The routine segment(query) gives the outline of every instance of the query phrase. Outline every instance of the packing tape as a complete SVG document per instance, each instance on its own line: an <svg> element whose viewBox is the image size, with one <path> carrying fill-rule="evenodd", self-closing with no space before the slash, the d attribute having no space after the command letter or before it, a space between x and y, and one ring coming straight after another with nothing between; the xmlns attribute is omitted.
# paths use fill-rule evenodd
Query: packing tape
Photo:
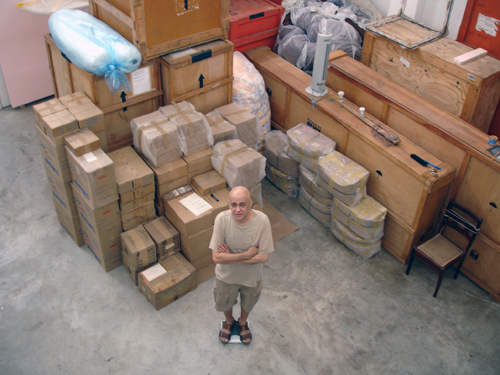
<svg viewBox="0 0 500 375"><path fill-rule="evenodd" d="M40 111L40 113L46 109L47 109L50 111L50 115L52 113L58 112L57 108L60 104L53 99L43 103L47 108L42 108ZM55 103L52 103L53 102Z"/></svg>
<svg viewBox="0 0 500 375"><path fill-rule="evenodd" d="M247 149L251 149L247 146L243 146L243 147L226 155L224 155L221 167L221 176L224 177L224 172L226 163L228 158L229 158L247 150ZM225 142L225 144L226 146L231 145L227 142Z"/></svg>
<svg viewBox="0 0 500 375"><path fill-rule="evenodd" d="M149 125L141 126L139 126L137 138L138 138L139 153L140 152L141 154L143 149L142 144L142 136L144 131L150 128L155 127L156 127L159 132L163 135L165 147L166 149L168 146L168 139L166 144L165 145L165 140L167 137L167 133L162 129L160 125L170 122L169 121L168 119L164 119L159 122L153 121L155 120L151 121Z"/></svg>
<svg viewBox="0 0 500 375"><path fill-rule="evenodd" d="M205 116L209 124L209 126L214 127L215 127L219 124L225 121L227 121L222 117L218 117L215 121L210 118L209 116Z"/></svg>
<svg viewBox="0 0 500 375"><path fill-rule="evenodd" d="M187 114L194 113L194 110L182 111L178 105L178 104L172 101L171 103L177 111L179 116L180 114L188 126L189 136L192 137L193 137L194 133L193 127L193 123L192 122L187 115Z"/></svg>
<svg viewBox="0 0 500 375"><path fill-rule="evenodd" d="M366 255L370 253L373 249L373 248L380 240L376 241L375 243L371 243L367 242L367 243L357 241L347 236L347 232L343 231L341 232L334 224L333 228L342 239L341 241L345 244L348 242L354 246L367 249L360 251L362 255Z"/></svg>
<svg viewBox="0 0 500 375"><path fill-rule="evenodd" d="M143 187L143 184L142 177L136 169L126 160L124 156L119 150L113 152L113 155L115 155L116 160L120 163L129 174L135 179L133 183L134 185L134 189L141 188Z"/></svg>

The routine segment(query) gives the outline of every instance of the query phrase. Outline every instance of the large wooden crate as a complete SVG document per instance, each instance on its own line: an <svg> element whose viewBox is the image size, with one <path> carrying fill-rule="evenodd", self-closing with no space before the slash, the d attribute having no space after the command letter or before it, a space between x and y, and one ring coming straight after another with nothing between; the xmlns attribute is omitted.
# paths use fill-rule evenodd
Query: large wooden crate
<svg viewBox="0 0 500 375"><path fill-rule="evenodd" d="M232 102L233 62L233 44L228 40L219 40L160 57L163 94L163 104L168 106L172 101L177 102L185 100L193 104L198 112L207 113L217 108Z"/></svg>
<svg viewBox="0 0 500 375"><path fill-rule="evenodd" d="M89 0L89 13L109 25L137 47L141 53L144 62L149 59L173 51L219 39L226 39L228 35L229 23L229 0L187 0L183 1L177 0L165 0L161 1L151 0Z"/></svg>
<svg viewBox="0 0 500 375"><path fill-rule="evenodd" d="M500 61L488 56L460 65L454 63L453 59L458 56L471 51L471 48L448 38L442 38L428 43L414 50L403 49L399 44L369 31L365 32L361 62L390 79L476 127L487 133L500 97ZM408 38L407 34L400 33L399 38Z"/></svg>
<svg viewBox="0 0 500 375"><path fill-rule="evenodd" d="M247 56L263 76L270 97L271 111L271 120L274 127L285 131L300 123L306 123L337 142L337 150L363 166L370 172L367 188L369 194L388 209L383 246L404 264L408 260L412 245L431 230L456 170L450 165L439 160L400 135L401 141L398 146L385 146L371 134L371 129L360 116L355 114L358 109L345 101L344 105L339 104L337 95L329 90L328 97L320 101L314 106L305 90L311 84L311 77L275 54L266 47L260 47L246 52ZM429 168L421 166L409 156L413 153L442 167L436 178L432 176ZM366 115L364 119L377 124L376 118Z"/></svg>
<svg viewBox="0 0 500 375"><path fill-rule="evenodd" d="M330 56L330 63L327 75L327 86L335 91L344 91L346 98L359 106L364 106L369 113L439 159L455 167L457 172L446 201L452 197L484 219L481 229L481 240L473 245L480 254L478 258L468 256L462 271L499 301L500 299L498 284L500 277L499 261L500 257L500 232L498 228L500 220L500 189L500 163L494 161L487 151L489 137L485 134L457 117L435 106L430 102L351 58L341 51L333 51Z"/></svg>
<svg viewBox="0 0 500 375"><path fill-rule="evenodd" d="M134 118L157 110L161 104L162 95L160 73L160 63L158 58L146 62L136 71L127 75L133 86L133 91L124 91L112 94L108 88L103 77L84 71L63 57L49 34L45 34L45 40L55 95L58 98L75 92L82 91L104 112L104 118L109 151L133 144L130 121Z"/></svg>

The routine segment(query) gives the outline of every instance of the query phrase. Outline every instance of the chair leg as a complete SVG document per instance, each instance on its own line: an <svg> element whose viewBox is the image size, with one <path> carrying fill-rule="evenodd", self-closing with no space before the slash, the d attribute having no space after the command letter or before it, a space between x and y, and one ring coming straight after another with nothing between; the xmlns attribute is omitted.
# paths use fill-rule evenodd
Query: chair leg
<svg viewBox="0 0 500 375"><path fill-rule="evenodd" d="M439 274L438 280L435 291L433 295L434 299L436 297L441 284L443 279L444 273L444 271L441 271Z"/></svg>
<svg viewBox="0 0 500 375"><path fill-rule="evenodd" d="M457 279L458 275L463 264L465 259L465 255L459 262L456 269L454 276L454 279Z"/></svg>
<svg viewBox="0 0 500 375"><path fill-rule="evenodd" d="M406 275L409 275L410 271L411 270L414 259L415 258L414 249L412 249L410 256L410 258L406 272Z"/></svg>

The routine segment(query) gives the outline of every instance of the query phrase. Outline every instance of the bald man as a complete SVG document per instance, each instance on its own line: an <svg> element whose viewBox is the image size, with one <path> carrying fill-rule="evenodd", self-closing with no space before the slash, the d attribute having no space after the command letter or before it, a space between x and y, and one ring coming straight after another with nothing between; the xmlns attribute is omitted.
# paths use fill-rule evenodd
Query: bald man
<svg viewBox="0 0 500 375"><path fill-rule="evenodd" d="M262 288L262 273L263 265L268 259L270 253L274 251L270 221L264 213L250 209L253 203L248 189L239 185L231 190L228 201L230 209L221 213L216 217L213 234L209 247L212 251L216 277L214 288L215 309L224 313L225 321L218 337L222 343L228 343L231 331L234 324L239 326L242 343L248 345L253 339L247 323L248 316L259 299ZM237 301L238 293L240 296L241 312L239 320L235 321L233 317L233 307Z"/></svg>

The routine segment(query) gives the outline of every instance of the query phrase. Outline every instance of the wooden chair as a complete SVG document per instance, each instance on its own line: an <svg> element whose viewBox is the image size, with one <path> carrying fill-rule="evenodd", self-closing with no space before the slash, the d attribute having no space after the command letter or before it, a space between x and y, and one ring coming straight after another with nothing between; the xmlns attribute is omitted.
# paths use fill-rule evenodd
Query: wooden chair
<svg viewBox="0 0 500 375"><path fill-rule="evenodd" d="M436 297L442 281L446 269L452 265L457 264L454 278L456 279L466 256L470 250L471 246L477 235L483 220L479 218L469 210L452 199L449 203L443 218L438 234L422 244L413 247L406 273L407 276L410 272L414 259L417 258L423 263L439 275L436 288L433 297ZM467 246L463 249L444 237L442 233L445 227L454 230L466 238L467 242Z"/></svg>

